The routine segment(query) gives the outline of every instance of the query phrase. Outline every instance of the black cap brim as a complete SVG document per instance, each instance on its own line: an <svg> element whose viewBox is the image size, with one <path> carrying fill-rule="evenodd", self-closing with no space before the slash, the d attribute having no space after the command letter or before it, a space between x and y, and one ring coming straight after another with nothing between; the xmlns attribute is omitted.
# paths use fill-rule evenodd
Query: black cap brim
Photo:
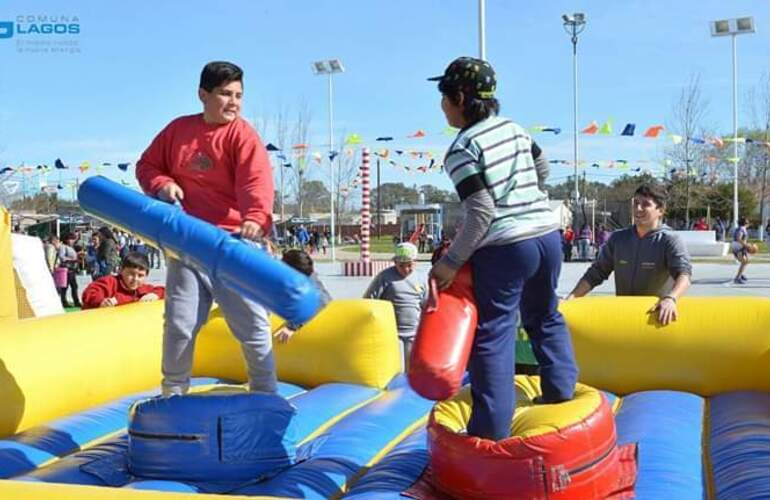
<svg viewBox="0 0 770 500"><path fill-rule="evenodd" d="M429 81L439 81L443 79L445 77L442 75L440 76L433 77L426 79Z"/></svg>

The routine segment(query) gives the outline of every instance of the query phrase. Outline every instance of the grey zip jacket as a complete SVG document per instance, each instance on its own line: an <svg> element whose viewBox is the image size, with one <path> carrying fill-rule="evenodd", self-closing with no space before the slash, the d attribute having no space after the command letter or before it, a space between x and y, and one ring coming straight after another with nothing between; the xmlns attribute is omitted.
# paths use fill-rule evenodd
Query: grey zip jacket
<svg viewBox="0 0 770 500"><path fill-rule="evenodd" d="M582 277L593 288L604 282L614 270L616 295L661 296L669 292L665 288L669 277L675 279L681 274L692 275L692 268L689 255L681 238L669 227L664 225L646 234L643 238L639 237L634 225L627 228L613 232L606 244L602 247L598 258Z"/></svg>

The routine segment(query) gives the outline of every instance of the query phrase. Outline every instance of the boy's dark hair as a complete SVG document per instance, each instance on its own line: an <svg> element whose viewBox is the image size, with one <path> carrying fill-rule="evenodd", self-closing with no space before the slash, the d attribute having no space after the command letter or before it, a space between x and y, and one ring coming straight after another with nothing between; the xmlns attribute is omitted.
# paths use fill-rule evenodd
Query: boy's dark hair
<svg viewBox="0 0 770 500"><path fill-rule="evenodd" d="M308 276L310 276L314 271L313 261L309 254L304 251L296 249L292 249L284 252L282 256L282 261L291 267Z"/></svg>
<svg viewBox="0 0 770 500"><path fill-rule="evenodd" d="M133 251L128 253L124 257L121 262L121 268L141 269L149 273L150 266L149 265L149 261L146 255L142 253Z"/></svg>
<svg viewBox="0 0 770 500"><path fill-rule="evenodd" d="M242 69L233 63L222 61L213 61L205 65L201 73L200 82L199 87L210 92L216 87L236 81L242 82L243 78L243 73Z"/></svg>
<svg viewBox="0 0 770 500"><path fill-rule="evenodd" d="M483 98L466 93L464 94L463 117L467 120L469 126L499 113L500 107L499 101L495 98L481 99ZM443 81L439 83L439 91L449 99L455 105L459 104L461 91L459 87Z"/></svg>
<svg viewBox="0 0 770 500"><path fill-rule="evenodd" d="M667 195L665 190L662 186L655 184L642 184L634 191L634 196L642 196L650 198L656 203L657 207L662 209L666 207L666 197Z"/></svg>

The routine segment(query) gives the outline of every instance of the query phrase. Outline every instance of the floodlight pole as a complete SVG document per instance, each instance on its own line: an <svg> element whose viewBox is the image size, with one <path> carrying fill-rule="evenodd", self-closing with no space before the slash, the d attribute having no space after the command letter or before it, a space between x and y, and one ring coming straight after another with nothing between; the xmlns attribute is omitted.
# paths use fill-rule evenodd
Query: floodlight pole
<svg viewBox="0 0 770 500"><path fill-rule="evenodd" d="M479 58L482 60L486 60L486 53L485 30L485 0L479 0Z"/></svg>
<svg viewBox="0 0 770 500"><path fill-rule="evenodd" d="M733 103L733 172L734 176L733 197L733 229L738 228L739 214L738 187L738 119L737 74L737 62L736 35L734 32L731 36L732 42L732 81Z"/></svg>
<svg viewBox="0 0 770 500"><path fill-rule="evenodd" d="M335 178L334 159L330 156L330 180L331 184L330 195L331 200L330 205L331 210L330 223L331 238L330 247L331 262L334 264L336 260L335 248L336 244L335 215ZM332 80L333 72L328 72L328 98L329 120L329 151L334 152L333 119L333 85Z"/></svg>
<svg viewBox="0 0 770 500"><path fill-rule="evenodd" d="M579 231L579 227L577 224L580 206L580 196L578 172L579 158L578 112L578 83L577 52L578 34L584 30L586 24L585 19L585 15L581 13L574 13L576 14L562 16L565 31L570 35L573 48L573 159L574 191L573 226Z"/></svg>

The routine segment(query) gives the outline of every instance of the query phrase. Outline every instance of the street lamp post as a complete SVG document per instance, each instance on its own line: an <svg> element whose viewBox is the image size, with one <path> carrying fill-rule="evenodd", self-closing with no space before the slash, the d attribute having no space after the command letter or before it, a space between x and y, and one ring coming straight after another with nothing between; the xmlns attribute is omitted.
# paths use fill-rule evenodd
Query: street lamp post
<svg viewBox="0 0 770 500"><path fill-rule="evenodd" d="M737 72L737 63L736 36L742 34L747 34L755 32L753 17L742 17L742 18L718 20L710 23L712 37L730 36L732 43L732 80L733 114L733 156L731 160L733 164L733 228L737 228L739 217L738 188L738 121Z"/></svg>
<svg viewBox="0 0 770 500"><path fill-rule="evenodd" d="M336 259L335 250L336 241L335 218L335 194L336 190L335 183L334 158L333 117L333 89L332 78L333 74L344 72L344 67L339 59L330 59L313 62L312 67L313 73L317 75L328 75L328 98L329 120L329 145L331 196L330 207L331 211L330 222L331 237L330 248L331 260L334 264Z"/></svg>
<svg viewBox="0 0 770 500"><path fill-rule="evenodd" d="M585 29L586 23L586 18L584 13L562 14L563 25L567 34L571 36L571 40L573 47L573 152L574 174L574 197L573 226L578 230L576 213L579 209L580 198L578 174L578 96L577 73L577 49L578 35Z"/></svg>

